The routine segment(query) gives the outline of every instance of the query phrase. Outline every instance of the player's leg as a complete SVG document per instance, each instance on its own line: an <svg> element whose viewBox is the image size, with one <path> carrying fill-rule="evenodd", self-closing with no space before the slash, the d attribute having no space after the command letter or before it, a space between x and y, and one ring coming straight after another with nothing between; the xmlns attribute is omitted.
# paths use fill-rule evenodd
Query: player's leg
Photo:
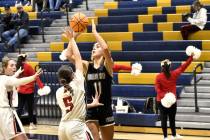
<svg viewBox="0 0 210 140"><path fill-rule="evenodd" d="M104 140L113 140L114 132L114 124L109 125L100 127L102 138Z"/></svg>
<svg viewBox="0 0 210 140"><path fill-rule="evenodd" d="M106 106L108 107L101 108L101 113L99 121L100 128L102 139L103 140L112 140L114 135L114 123L115 125L113 113L111 106Z"/></svg>
<svg viewBox="0 0 210 140"><path fill-rule="evenodd" d="M68 139L65 132L65 123L63 122L62 121L59 125L58 132L58 136L59 140L68 140Z"/></svg>
<svg viewBox="0 0 210 140"><path fill-rule="evenodd" d="M24 139L23 139L24 137L27 138L23 133L18 133L17 130L15 117L13 113L13 110L10 108L3 108L2 110L1 108L1 113L5 115L2 115L1 118L1 126L3 126L5 127L1 127L1 133L2 133L4 138L2 139L10 140L8 139L16 140L18 136L21 137L18 135L22 135L23 137L22 136L22 140L26 140Z"/></svg>
<svg viewBox="0 0 210 140"><path fill-rule="evenodd" d="M88 127L94 139L95 140L100 140L99 130L99 126L98 119L99 121L98 116L98 109L96 108L91 108L93 109L89 109L87 110L86 119L86 124Z"/></svg>
<svg viewBox="0 0 210 140"><path fill-rule="evenodd" d="M94 140L100 140L99 130L99 126L98 121L88 120L86 123L88 127L89 128Z"/></svg>
<svg viewBox="0 0 210 140"><path fill-rule="evenodd" d="M73 140L93 140L93 137L89 129L85 123L81 121L71 121L71 127L70 125L68 129L71 130L70 135L71 133L70 138Z"/></svg>

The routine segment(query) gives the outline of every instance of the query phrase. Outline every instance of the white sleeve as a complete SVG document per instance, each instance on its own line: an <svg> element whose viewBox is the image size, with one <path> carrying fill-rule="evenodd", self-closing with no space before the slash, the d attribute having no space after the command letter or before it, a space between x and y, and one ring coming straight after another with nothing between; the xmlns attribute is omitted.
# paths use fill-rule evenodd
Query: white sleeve
<svg viewBox="0 0 210 140"><path fill-rule="evenodd" d="M18 78L11 76L6 76L5 79L5 85L10 86L18 86L27 84L35 80L34 77L35 76L32 76L21 78L18 79Z"/></svg>
<svg viewBox="0 0 210 140"><path fill-rule="evenodd" d="M62 97L60 97L62 93L61 92L60 87L58 90L57 88L56 95L57 103L61 109L62 107L62 103L63 103L61 99L60 98Z"/></svg>
<svg viewBox="0 0 210 140"><path fill-rule="evenodd" d="M82 90L84 90L84 83L85 79L83 73L81 71L77 70L75 71L77 72L75 72L73 81L71 83L75 85L77 87Z"/></svg>
<svg viewBox="0 0 210 140"><path fill-rule="evenodd" d="M201 24L206 24L207 20L207 10L203 8L202 8L200 12L201 12L201 14L200 18L196 19L194 19L195 17L194 15L192 19L190 16L187 20L192 24L194 25Z"/></svg>

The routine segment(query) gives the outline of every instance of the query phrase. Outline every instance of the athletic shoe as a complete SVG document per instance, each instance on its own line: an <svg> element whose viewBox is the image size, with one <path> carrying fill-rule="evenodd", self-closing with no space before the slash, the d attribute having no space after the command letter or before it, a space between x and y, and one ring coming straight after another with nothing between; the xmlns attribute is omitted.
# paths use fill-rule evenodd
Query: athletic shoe
<svg viewBox="0 0 210 140"><path fill-rule="evenodd" d="M29 130L34 130L38 128L32 123L30 123L29 128Z"/></svg>
<svg viewBox="0 0 210 140"><path fill-rule="evenodd" d="M177 136L172 136L171 140L182 140L183 138L184 137L178 134L175 135Z"/></svg>

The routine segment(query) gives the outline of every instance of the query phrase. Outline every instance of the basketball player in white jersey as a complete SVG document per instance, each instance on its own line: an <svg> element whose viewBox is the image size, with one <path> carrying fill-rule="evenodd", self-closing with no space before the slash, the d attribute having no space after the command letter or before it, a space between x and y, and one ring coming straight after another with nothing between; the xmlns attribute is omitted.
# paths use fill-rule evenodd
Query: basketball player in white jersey
<svg viewBox="0 0 210 140"><path fill-rule="evenodd" d="M18 77L21 72L19 69L17 73L16 74L16 63L14 60L7 58L9 57L4 57L2 60L2 72L0 76L0 140L26 140L27 138L24 132L20 133L17 132L16 121L17 119L20 128L22 129L20 130L24 131L23 127L20 121L14 108L15 107L17 107L18 103L18 95L16 89L17 86L23 85L31 82L35 80L37 76L41 75L41 70L39 70L32 76L18 79L15 77Z"/></svg>
<svg viewBox="0 0 210 140"><path fill-rule="evenodd" d="M67 59L68 57L68 53L74 55L75 59L75 73L70 66L64 65L59 68L58 73L58 77L60 82L63 86L58 89L56 93L56 97L58 104L62 111L62 115L61 122L60 121L58 136L59 134L59 140L93 140L92 136L88 128L85 123L86 111L85 96L84 81L85 79L83 75L83 66L81 56L75 41L74 38L75 37L73 32L66 28L65 35L69 38L69 42L67 52Z"/></svg>

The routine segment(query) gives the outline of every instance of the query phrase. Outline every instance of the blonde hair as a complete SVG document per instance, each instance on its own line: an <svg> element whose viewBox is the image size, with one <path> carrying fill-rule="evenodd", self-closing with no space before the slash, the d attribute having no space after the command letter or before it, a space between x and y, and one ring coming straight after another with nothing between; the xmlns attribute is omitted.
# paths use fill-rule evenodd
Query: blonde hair
<svg viewBox="0 0 210 140"><path fill-rule="evenodd" d="M8 65L10 60L14 60L8 57L9 56L4 56L2 59L2 67L0 71L1 74L4 74L5 72L5 67L6 69Z"/></svg>

